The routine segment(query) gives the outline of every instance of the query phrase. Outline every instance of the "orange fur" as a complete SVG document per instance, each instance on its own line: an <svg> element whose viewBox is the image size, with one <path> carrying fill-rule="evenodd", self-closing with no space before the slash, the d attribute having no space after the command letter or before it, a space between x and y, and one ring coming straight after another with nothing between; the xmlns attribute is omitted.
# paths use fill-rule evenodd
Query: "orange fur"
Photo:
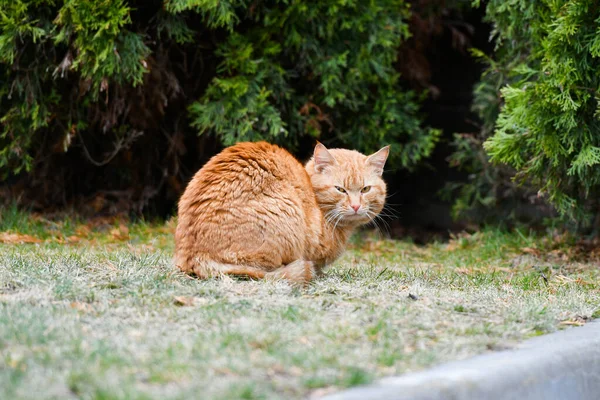
<svg viewBox="0 0 600 400"><path fill-rule="evenodd" d="M314 155L304 168L287 150L265 142L253 143L240 143L225 149L199 170L188 185L179 203L176 240L175 263L182 271L205 278L222 274L243 275L258 279L284 279L300 283L308 282L327 265L340 256L350 235L355 228L373 219L382 209L385 201L386 187L380 176L388 153L388 146L368 158L355 151L340 149L327 150L321 143L316 146Z"/></svg>

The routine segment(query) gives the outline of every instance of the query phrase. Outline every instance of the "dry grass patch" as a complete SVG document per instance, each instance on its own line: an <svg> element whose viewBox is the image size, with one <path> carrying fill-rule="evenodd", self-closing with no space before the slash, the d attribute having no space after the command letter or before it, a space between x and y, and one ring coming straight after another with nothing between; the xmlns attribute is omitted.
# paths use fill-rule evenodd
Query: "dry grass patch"
<svg viewBox="0 0 600 400"><path fill-rule="evenodd" d="M92 226L82 239L65 244L56 238L74 236L86 222L62 222L64 231L49 234L44 226L11 223L10 229L0 221L0 231L37 237L42 243L0 244L0 398L22 399L35 398L180 398L243 399L316 397L346 387L366 383L378 377L403 373L489 351L508 348L525 338L584 323L598 314L600 299L598 260L555 256L544 251L551 246L545 238L521 233L509 234L491 230L419 248L408 241L375 240L368 236L356 237L351 250L320 279L304 290L279 282L240 281L229 279L198 281L174 271L171 265L172 246L171 225L129 224L125 240L118 221L96 231ZM552 244L567 254L571 243Z"/></svg>

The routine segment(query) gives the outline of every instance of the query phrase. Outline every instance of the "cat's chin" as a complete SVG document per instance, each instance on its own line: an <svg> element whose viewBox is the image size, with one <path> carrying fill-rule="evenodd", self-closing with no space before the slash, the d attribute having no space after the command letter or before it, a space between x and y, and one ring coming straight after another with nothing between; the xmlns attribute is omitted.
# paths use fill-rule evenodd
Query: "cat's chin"
<svg viewBox="0 0 600 400"><path fill-rule="evenodd" d="M353 227L366 224L370 222L371 218L370 217L366 215L354 214L348 214L350 215L345 215L340 222L344 224L344 226Z"/></svg>

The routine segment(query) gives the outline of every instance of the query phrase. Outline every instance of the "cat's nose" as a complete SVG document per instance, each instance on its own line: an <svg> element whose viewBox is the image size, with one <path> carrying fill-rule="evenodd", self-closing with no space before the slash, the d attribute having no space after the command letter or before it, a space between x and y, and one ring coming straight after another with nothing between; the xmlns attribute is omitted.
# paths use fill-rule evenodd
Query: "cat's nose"
<svg viewBox="0 0 600 400"><path fill-rule="evenodd" d="M354 205L351 204L351 208L355 211L355 213L359 211L357 210L359 210L361 206L360 204Z"/></svg>

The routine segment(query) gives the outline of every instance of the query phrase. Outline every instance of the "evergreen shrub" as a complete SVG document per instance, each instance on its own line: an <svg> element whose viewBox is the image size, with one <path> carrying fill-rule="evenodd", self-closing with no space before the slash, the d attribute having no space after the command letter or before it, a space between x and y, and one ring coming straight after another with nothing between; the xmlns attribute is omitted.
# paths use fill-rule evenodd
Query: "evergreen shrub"
<svg viewBox="0 0 600 400"><path fill-rule="evenodd" d="M504 163L516 170L515 181L530 184L563 215L581 223L591 222L590 216L598 214L598 197L600 190L600 4L593 0L489 0L486 4L486 19L492 23L497 47L494 61L487 72L489 80L503 76L504 84L501 90L503 102L495 123L494 133L483 144L493 162ZM489 115L488 121L496 117Z"/></svg>
<svg viewBox="0 0 600 400"><path fill-rule="evenodd" d="M0 182L17 182L33 190L41 205L69 202L74 195L89 195L102 189L106 196L119 192L142 208L168 186L175 199L197 164L185 158L191 152L202 157L215 149L206 138L215 138L224 145L247 140L268 140L293 149L315 139L368 152L390 143L394 146L392 161L396 167L413 168L431 153L441 132L424 127L419 112L420 96L402 86L397 68L399 47L410 35L407 22L411 12L406 0L338 0L327 2L311 2L300 0L179 0L151 1L103 0L0 0Z"/></svg>

